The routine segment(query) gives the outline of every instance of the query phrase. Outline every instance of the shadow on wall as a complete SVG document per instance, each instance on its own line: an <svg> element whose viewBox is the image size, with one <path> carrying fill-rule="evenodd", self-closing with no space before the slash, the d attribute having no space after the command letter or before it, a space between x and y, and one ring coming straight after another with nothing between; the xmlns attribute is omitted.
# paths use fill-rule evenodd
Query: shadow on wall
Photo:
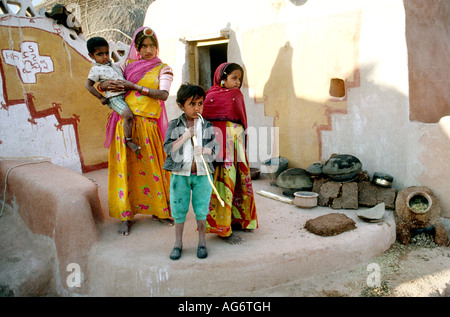
<svg viewBox="0 0 450 317"><path fill-rule="evenodd" d="M273 65L269 78L264 87L263 94L266 114L274 117L274 125L279 128L279 145L280 155L289 159L290 167L296 167L305 168L311 164L321 159L322 152L321 130L327 130L330 126L330 117L331 113L336 112L345 113L347 109L343 108L332 109L325 104L297 97L294 85L292 64L293 50L291 44L288 40L285 45L279 49L278 55ZM302 72L302 69L296 69L295 72Z"/></svg>
<svg viewBox="0 0 450 317"><path fill-rule="evenodd" d="M400 189L408 186L421 185L430 187L443 204L443 210L450 209L450 193L443 181L450 176L442 175L442 171L450 171L449 164L446 159L450 151L447 138L439 129L439 125L426 125L408 121L408 97L393 86L385 86L367 79L382 75L384 64L358 66L347 72L349 78L343 78L344 88L340 87L338 98L324 96L323 101L315 101L297 96L296 90L308 88L294 86L294 72L305 72L305 76L309 76L307 70L293 69L294 48L289 40L279 50L273 65L262 64L261 67L270 67L271 71L263 90L264 118L274 117L274 126L279 128L279 154L289 159L289 167L307 168L311 164L323 159L327 159L332 153L351 154L357 156L363 163L363 168L371 174L375 172L384 172L394 176L394 187ZM228 61L242 64L246 73L242 91L247 100L252 98L249 94L249 74L241 53L242 49L237 40L236 35L229 22L225 29L229 32ZM254 124L260 126L261 122L253 123L256 107L250 110L247 103L247 111L249 115L249 125ZM443 167L436 170L435 166Z"/></svg>
<svg viewBox="0 0 450 317"><path fill-rule="evenodd" d="M317 161L328 158L332 153L351 154L357 156L363 163L363 168L371 175L375 172L384 172L394 176L394 186L400 189L410 186L420 185L429 187L441 201L444 217L450 217L450 189L445 183L450 176L442 171L450 171L450 163L447 159L450 153L450 143L438 124L430 125L408 121L408 97L393 86L384 86L369 80L381 65L367 65L353 70L353 82L346 80L345 97L341 99L330 98L322 103L297 97L294 85L292 64L293 48L288 40L285 45L280 48L269 78L264 87L264 105L266 115L274 117L274 125L280 128L280 155L289 159L289 167L299 167L304 168ZM347 98L350 92L352 98ZM297 73L302 69L295 69Z"/></svg>
<svg viewBox="0 0 450 317"><path fill-rule="evenodd" d="M228 62L236 63L242 66L244 70L244 78L241 89L246 103L246 107L248 123L247 136L247 148L248 158L250 165L259 168L262 162L273 157L279 157L279 148L278 135L275 129L275 121L272 115L268 113L264 102L258 102L255 97L250 95L251 88L249 84L249 74L241 53L242 50L237 40L235 31L231 27L231 25L228 21L226 28L222 29L229 34L228 51L228 56L233 56L228 58Z"/></svg>

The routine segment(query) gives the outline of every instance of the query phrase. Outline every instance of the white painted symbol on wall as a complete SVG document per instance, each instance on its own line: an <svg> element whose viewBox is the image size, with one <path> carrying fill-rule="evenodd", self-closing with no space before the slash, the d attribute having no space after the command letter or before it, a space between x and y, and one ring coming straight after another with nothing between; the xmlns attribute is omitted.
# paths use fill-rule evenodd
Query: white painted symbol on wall
<svg viewBox="0 0 450 317"><path fill-rule="evenodd" d="M47 56L40 56L39 51L38 44L34 42L23 42L20 46L20 51L8 50L2 50L3 58L5 63L16 67L19 73L19 75L23 83L30 84L36 83L36 73L48 73L53 72L54 69L52 59Z"/></svg>

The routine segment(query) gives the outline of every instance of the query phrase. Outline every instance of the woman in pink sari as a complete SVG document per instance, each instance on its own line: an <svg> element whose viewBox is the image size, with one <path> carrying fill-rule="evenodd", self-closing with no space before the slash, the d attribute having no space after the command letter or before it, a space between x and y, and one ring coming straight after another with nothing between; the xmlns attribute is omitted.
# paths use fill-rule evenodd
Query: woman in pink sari
<svg viewBox="0 0 450 317"><path fill-rule="evenodd" d="M152 29L145 27L140 27L134 34L129 53L124 64L124 75L127 81L123 82L111 81L102 83L101 88L105 90L126 90L125 100L133 113L134 119L132 130L133 142L140 146L140 150L135 153L126 146L126 140L123 134L123 120L117 113L112 113L107 129L107 139L104 144L109 146L109 155L108 200L110 217L121 219L120 235L128 235L131 220L135 214L150 214L157 219L167 219L169 224L173 224L169 205L170 173L162 169L166 156L163 150L164 135L168 124L164 103L168 96L173 77L171 68L158 58L158 40Z"/></svg>

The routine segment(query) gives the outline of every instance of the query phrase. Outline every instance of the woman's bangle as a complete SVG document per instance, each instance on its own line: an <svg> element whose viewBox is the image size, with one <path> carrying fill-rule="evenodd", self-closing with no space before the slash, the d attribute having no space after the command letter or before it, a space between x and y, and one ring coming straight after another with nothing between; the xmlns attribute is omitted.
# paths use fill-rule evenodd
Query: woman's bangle
<svg viewBox="0 0 450 317"><path fill-rule="evenodd" d="M150 89L146 87L142 86L136 86L139 87L135 90L139 90L138 91L141 95L148 96L150 92Z"/></svg>
<svg viewBox="0 0 450 317"><path fill-rule="evenodd" d="M97 90L101 92L105 92L102 88L101 90L100 84L97 85Z"/></svg>

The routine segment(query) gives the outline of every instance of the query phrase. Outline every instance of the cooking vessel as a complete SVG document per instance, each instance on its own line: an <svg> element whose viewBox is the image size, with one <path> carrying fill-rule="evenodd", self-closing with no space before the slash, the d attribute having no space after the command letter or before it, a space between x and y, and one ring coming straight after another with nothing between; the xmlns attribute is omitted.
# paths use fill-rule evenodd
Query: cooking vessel
<svg viewBox="0 0 450 317"><path fill-rule="evenodd" d="M304 208L309 208L316 207L317 205L317 201L318 193L305 191L294 192L294 204L299 207Z"/></svg>
<svg viewBox="0 0 450 317"><path fill-rule="evenodd" d="M377 172L375 172L373 176L372 182L377 185L383 187L391 187L393 181L393 177L391 175L383 173Z"/></svg>

